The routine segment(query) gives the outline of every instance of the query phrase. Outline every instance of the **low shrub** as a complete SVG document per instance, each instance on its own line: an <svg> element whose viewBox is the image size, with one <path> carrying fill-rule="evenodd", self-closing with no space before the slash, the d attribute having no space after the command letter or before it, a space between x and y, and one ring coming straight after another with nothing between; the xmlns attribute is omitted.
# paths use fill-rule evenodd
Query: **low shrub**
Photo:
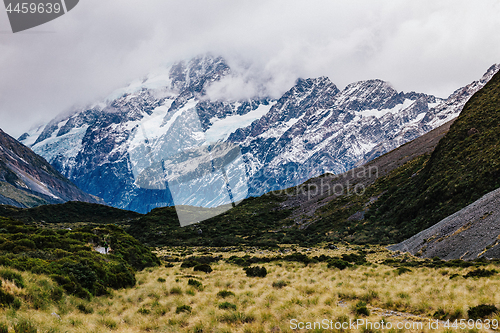
<svg viewBox="0 0 500 333"><path fill-rule="evenodd" d="M230 310L236 310L237 306L233 304L228 302L225 302L218 305L219 309Z"/></svg>
<svg viewBox="0 0 500 333"><path fill-rule="evenodd" d="M170 294L174 295L173 294L181 295L182 293L182 289L179 287L172 287L170 291Z"/></svg>
<svg viewBox="0 0 500 333"><path fill-rule="evenodd" d="M400 267L396 269L395 272L396 275L402 275L402 274L411 272L411 270L405 267Z"/></svg>
<svg viewBox="0 0 500 333"><path fill-rule="evenodd" d="M176 313L178 314L184 312L188 312L189 314L192 310L192 307L188 305L181 305L176 308Z"/></svg>
<svg viewBox="0 0 500 333"><path fill-rule="evenodd" d="M236 295L232 292L227 290L222 290L217 293L217 297L225 298L230 296L234 296Z"/></svg>
<svg viewBox="0 0 500 333"><path fill-rule="evenodd" d="M6 280L13 282L16 286L20 288L24 288L25 287L23 278L20 274L9 269L3 269L1 270L0 271L0 277L1 277Z"/></svg>
<svg viewBox="0 0 500 333"><path fill-rule="evenodd" d="M265 267L253 266L255 267L247 267L243 268L246 273L247 276L250 277L264 277L267 275L267 271Z"/></svg>
<svg viewBox="0 0 500 333"><path fill-rule="evenodd" d="M366 305L366 302L362 301L359 301L354 307L353 311L356 315L369 316L370 314L370 312Z"/></svg>
<svg viewBox="0 0 500 333"><path fill-rule="evenodd" d="M488 316L499 311L497 307L493 305L482 304L477 306L473 307L468 310L468 317L471 319L475 320L487 317Z"/></svg>
<svg viewBox="0 0 500 333"><path fill-rule="evenodd" d="M79 311L85 314L92 314L94 312L93 308L84 304L78 304L76 307Z"/></svg>
<svg viewBox="0 0 500 333"><path fill-rule="evenodd" d="M489 277L494 275L498 272L496 270L492 269L493 270L488 270L479 268L479 269L474 270L469 272L465 275L464 274L464 278L468 278L473 277L473 278L478 277L476 278L483 277Z"/></svg>
<svg viewBox="0 0 500 333"><path fill-rule="evenodd" d="M200 265L196 265L193 270L196 271L201 271L207 273L208 273L212 272L212 268L207 264L198 264Z"/></svg>
<svg viewBox="0 0 500 333"><path fill-rule="evenodd" d="M161 283L162 283L166 282L166 279L165 279L161 277L160 277L156 280Z"/></svg>
<svg viewBox="0 0 500 333"><path fill-rule="evenodd" d="M0 333L8 333L8 325L4 323L0 323Z"/></svg>
<svg viewBox="0 0 500 333"><path fill-rule="evenodd" d="M149 315L151 312L151 310L144 307L140 307L137 311L139 313L145 315Z"/></svg>
<svg viewBox="0 0 500 333"><path fill-rule="evenodd" d="M200 265L201 264L197 261L189 259L188 259L184 261L183 261L180 267L183 268L190 268L194 267L198 265Z"/></svg>
<svg viewBox="0 0 500 333"><path fill-rule="evenodd" d="M201 282L194 279L189 279L188 281L188 285L190 285L196 288L197 289L202 289L203 287L202 283Z"/></svg>
<svg viewBox="0 0 500 333"><path fill-rule="evenodd" d="M7 307L13 304L16 298L12 295L13 294L8 293L2 289L0 289L0 307Z"/></svg>
<svg viewBox="0 0 500 333"><path fill-rule="evenodd" d="M327 267L330 268L336 268L342 270L352 265L348 262L341 259L332 259L328 261L328 263Z"/></svg>

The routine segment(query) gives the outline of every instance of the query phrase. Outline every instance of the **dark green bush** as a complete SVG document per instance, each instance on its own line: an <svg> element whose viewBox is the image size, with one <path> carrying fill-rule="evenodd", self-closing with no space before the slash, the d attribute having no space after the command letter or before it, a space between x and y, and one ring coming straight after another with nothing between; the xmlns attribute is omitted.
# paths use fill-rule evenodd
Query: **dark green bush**
<svg viewBox="0 0 500 333"><path fill-rule="evenodd" d="M243 268L245 271L247 276L250 277L264 277L267 275L267 271L265 267L253 266L255 267L247 267Z"/></svg>
<svg viewBox="0 0 500 333"><path fill-rule="evenodd" d="M0 270L0 275L3 279L8 280L14 283L17 287L21 288L25 288L24 281L22 275L9 269L4 269Z"/></svg>
<svg viewBox="0 0 500 333"><path fill-rule="evenodd" d="M94 312L93 308L84 304L78 304L76 307L79 311L85 314L92 314Z"/></svg>
<svg viewBox="0 0 500 333"><path fill-rule="evenodd" d="M182 312L188 312L188 313L192 311L192 310L191 306L185 305L181 305L176 308L176 313L178 314Z"/></svg>
<svg viewBox="0 0 500 333"><path fill-rule="evenodd" d="M230 310L235 310L237 309L236 305L233 304L228 302L225 302L218 305L219 309Z"/></svg>
<svg viewBox="0 0 500 333"><path fill-rule="evenodd" d="M227 290L222 290L217 293L218 298L219 297L224 298L231 296L235 296L236 295L232 292Z"/></svg>
<svg viewBox="0 0 500 333"><path fill-rule="evenodd" d="M16 298L12 295L6 292L2 289L0 289L0 307L4 307L9 306L14 303L14 301Z"/></svg>
<svg viewBox="0 0 500 333"><path fill-rule="evenodd" d="M337 268L341 270L342 270L352 265L348 262L341 259L332 259L328 261L328 263L327 267L330 268Z"/></svg>
<svg viewBox="0 0 500 333"><path fill-rule="evenodd" d="M499 311L497 307L493 305L482 304L477 306L473 307L468 310L468 317L471 319L475 320L487 317L488 316Z"/></svg>
<svg viewBox="0 0 500 333"><path fill-rule="evenodd" d="M136 282L134 271L159 264L159 259L146 247L119 228L113 225L97 226L88 225L74 230L49 230L25 225L21 222L0 217L1 238L6 240L0 245L0 265L8 266L23 271L30 271L36 274L46 274L50 276L68 293L83 298L108 294L107 287L116 289L134 286ZM9 269L2 269L0 275L4 279L13 281L19 288L24 286L21 275ZM111 244L112 251L109 255L104 255L92 250L88 244L100 245L105 240ZM5 250L12 246L24 248L22 253Z"/></svg>
<svg viewBox="0 0 500 333"><path fill-rule="evenodd" d="M166 282L166 279L165 279L161 277L160 277L156 280L161 283L162 283Z"/></svg>
<svg viewBox="0 0 500 333"><path fill-rule="evenodd" d="M203 287L202 283L199 281L193 279L189 279L188 281L188 285L190 285L198 289L202 289Z"/></svg>
<svg viewBox="0 0 500 333"><path fill-rule="evenodd" d="M465 275L464 274L464 278L477 277L489 277L494 275L498 272L496 270L492 269L493 270L488 270L479 268L479 269L474 270L469 272Z"/></svg>
<svg viewBox="0 0 500 333"><path fill-rule="evenodd" d="M207 264L198 264L200 265L196 265L193 270L196 271L201 271L207 273L208 273L212 272L212 268Z"/></svg>
<svg viewBox="0 0 500 333"><path fill-rule="evenodd" d="M181 295L182 293L182 289L179 287L172 287L170 291L170 294L174 294Z"/></svg>
<svg viewBox="0 0 500 333"><path fill-rule="evenodd" d="M8 333L8 325L4 323L0 323L0 333Z"/></svg>
<svg viewBox="0 0 500 333"><path fill-rule="evenodd" d="M186 260L184 261L183 261L180 267L183 268L189 268L194 267L200 264L200 263L194 260Z"/></svg>
<svg viewBox="0 0 500 333"><path fill-rule="evenodd" d="M63 297L64 295L64 291L61 287L57 286L56 286L52 289L51 294L51 296L50 296L52 300L56 302L60 301Z"/></svg>
<svg viewBox="0 0 500 333"><path fill-rule="evenodd" d="M411 270L405 267L400 267L395 270L396 275L401 275L405 273L411 272Z"/></svg>

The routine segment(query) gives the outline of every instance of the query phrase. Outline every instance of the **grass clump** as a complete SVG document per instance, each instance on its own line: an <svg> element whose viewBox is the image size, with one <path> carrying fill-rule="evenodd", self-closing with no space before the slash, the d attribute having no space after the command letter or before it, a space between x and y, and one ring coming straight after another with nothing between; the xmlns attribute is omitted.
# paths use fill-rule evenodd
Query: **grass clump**
<svg viewBox="0 0 500 333"><path fill-rule="evenodd" d="M273 281L272 286L275 288L280 289L289 285L290 283L286 281L282 280L279 280L274 282Z"/></svg>
<svg viewBox="0 0 500 333"><path fill-rule="evenodd" d="M92 314L94 312L93 308L84 304L79 304L75 307L82 313L87 314Z"/></svg>
<svg viewBox="0 0 500 333"><path fill-rule="evenodd" d="M218 305L219 310L220 309L229 310L236 310L237 306L233 304L228 302L224 302Z"/></svg>
<svg viewBox="0 0 500 333"><path fill-rule="evenodd" d="M219 319L221 322L230 323L228 324L246 323L250 323L254 321L255 321L255 317L252 315L248 315L242 312L241 312L232 311L228 313L224 313Z"/></svg>
<svg viewBox="0 0 500 333"><path fill-rule="evenodd" d="M354 307L353 310L353 312L357 315L365 316L369 316L370 314L370 312L367 306L366 302L362 301L358 301Z"/></svg>
<svg viewBox="0 0 500 333"><path fill-rule="evenodd" d="M236 295L232 292L227 290L222 290L217 293L217 297L225 298L227 297L234 296Z"/></svg>
<svg viewBox="0 0 500 333"><path fill-rule="evenodd" d="M400 267L396 269L395 272L396 275L400 275L411 272L411 269L409 269L405 267Z"/></svg>
<svg viewBox="0 0 500 333"><path fill-rule="evenodd" d="M160 277L156 280L161 283L162 283L166 282L166 279L165 279L161 277Z"/></svg>
<svg viewBox="0 0 500 333"><path fill-rule="evenodd" d="M184 312L190 313L192 311L192 307L188 305L181 305L176 308L176 313L178 314Z"/></svg>
<svg viewBox="0 0 500 333"><path fill-rule="evenodd" d="M203 289L203 286L201 282L194 279L189 279L188 281L188 285L192 286L197 289L199 290Z"/></svg>
<svg viewBox="0 0 500 333"><path fill-rule="evenodd" d="M170 290L170 294L173 295L182 295L182 293L183 293L181 288L179 287L172 287Z"/></svg>
<svg viewBox="0 0 500 333"><path fill-rule="evenodd" d="M20 321L14 325L14 332L17 333L37 333L37 328L28 320L22 320Z"/></svg>
<svg viewBox="0 0 500 333"><path fill-rule="evenodd" d="M139 313L143 315L149 315L151 312L151 310L146 308L142 306L143 307L141 307L136 311Z"/></svg>
<svg viewBox="0 0 500 333"><path fill-rule="evenodd" d="M0 323L0 333L8 333L8 325L4 323Z"/></svg>

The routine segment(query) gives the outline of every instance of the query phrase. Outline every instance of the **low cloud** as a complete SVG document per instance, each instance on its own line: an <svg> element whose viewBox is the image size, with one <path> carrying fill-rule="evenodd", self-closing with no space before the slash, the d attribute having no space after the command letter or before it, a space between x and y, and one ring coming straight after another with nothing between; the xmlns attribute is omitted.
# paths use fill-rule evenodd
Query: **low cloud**
<svg viewBox="0 0 500 333"><path fill-rule="evenodd" d="M342 2L326 0L299 1L269 0L240 1L222 0L205 1L201 0L151 0L144 2L125 0L85 0L66 15L42 26L17 34L10 33L6 12L0 11L0 127L16 137L35 124L48 121L61 112L102 99L114 90L148 73L152 68L207 52L224 56L240 77L223 80L209 90L210 95L222 97L226 94L235 98L266 94L277 96L290 88L298 77L328 76L340 88L354 81L375 78L389 81L399 90L414 90L446 97L455 89L479 78L489 66L500 61L500 20L500 4L494 0L476 1L382 1L366 0Z"/></svg>

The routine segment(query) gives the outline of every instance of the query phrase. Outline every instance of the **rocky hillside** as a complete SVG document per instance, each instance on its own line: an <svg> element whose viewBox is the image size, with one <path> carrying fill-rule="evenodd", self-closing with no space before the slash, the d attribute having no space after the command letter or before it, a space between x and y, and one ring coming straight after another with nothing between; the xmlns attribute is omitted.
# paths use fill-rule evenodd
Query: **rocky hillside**
<svg viewBox="0 0 500 333"><path fill-rule="evenodd" d="M459 114L467 99L488 81L500 66L493 66L481 80L461 89L445 100L421 93L396 91L389 83L379 80L370 80L353 83L340 91L327 77L299 79L293 87L277 100L263 97L237 101L212 99L206 90L214 83L236 75L221 57L201 56L155 72L90 107L75 111L72 115L55 119L48 124L23 135L19 139L45 158L58 170L87 192L99 196L113 206L145 213L156 207L179 205L211 207L240 202L244 198L294 186L327 172L338 174L370 160L443 124ZM213 157L216 150L227 152L224 156ZM212 163L218 157L221 163Z"/></svg>
<svg viewBox="0 0 500 333"><path fill-rule="evenodd" d="M409 252L414 255L422 256L428 258L439 257L446 260L453 259L457 259L472 260L480 257L491 258L500 258L500 223L500 188L487 194L468 206L446 218L433 226L402 242L388 247L389 249L394 251Z"/></svg>
<svg viewBox="0 0 500 333"><path fill-rule="evenodd" d="M43 158L35 154L32 150L15 140L0 129L0 204L5 204L20 207L31 207L53 203L62 203L68 201L84 201L98 203L99 199L83 192L61 174Z"/></svg>

